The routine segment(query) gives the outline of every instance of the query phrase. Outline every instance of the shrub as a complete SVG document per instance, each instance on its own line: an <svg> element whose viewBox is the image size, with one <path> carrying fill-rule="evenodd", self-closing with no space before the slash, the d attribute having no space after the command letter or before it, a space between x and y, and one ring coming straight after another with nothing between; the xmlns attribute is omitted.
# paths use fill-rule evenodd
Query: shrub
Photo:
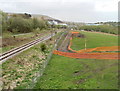
<svg viewBox="0 0 120 91"><path fill-rule="evenodd" d="M11 32L7 31L6 31L2 33L2 37L5 38L12 37L13 34Z"/></svg>
<svg viewBox="0 0 120 91"><path fill-rule="evenodd" d="M9 22L8 32L9 31L14 32L12 31L17 32L25 33L33 31L32 30L33 24L31 19L24 19L20 17L14 17L10 18L8 22ZM14 31L15 30L17 31Z"/></svg>
<svg viewBox="0 0 120 91"><path fill-rule="evenodd" d="M41 44L41 51L44 52L45 52L47 48L45 44Z"/></svg>
<svg viewBox="0 0 120 91"><path fill-rule="evenodd" d="M91 30L99 32L102 32L114 34L118 34L118 31L117 26L105 25L99 25L97 26L93 25L89 26L85 25L87 26L82 26L78 29L83 29L87 31L91 31Z"/></svg>
<svg viewBox="0 0 120 91"><path fill-rule="evenodd" d="M0 25L2 26L0 26L4 32L5 31L7 30L7 14L1 11L0 12L0 23L3 23L1 24Z"/></svg>
<svg viewBox="0 0 120 91"><path fill-rule="evenodd" d="M33 27L34 29L38 28L42 30L42 29L46 28L46 22L42 20L38 20L37 18L33 18Z"/></svg>
<svg viewBox="0 0 120 91"><path fill-rule="evenodd" d="M41 33L39 32L41 31L40 28L35 28L37 29L33 29L32 32L35 34Z"/></svg>
<svg viewBox="0 0 120 91"><path fill-rule="evenodd" d="M0 12L0 20L2 24L0 26L0 30L1 28L2 32L4 32L8 31L14 33L19 33L17 32L22 33L26 33L34 31L32 30L34 29L38 31L44 29L45 29L49 26L46 21L41 19L41 20L37 18L31 18L31 15L26 13L24 14L14 14L8 15L8 14L1 11Z"/></svg>

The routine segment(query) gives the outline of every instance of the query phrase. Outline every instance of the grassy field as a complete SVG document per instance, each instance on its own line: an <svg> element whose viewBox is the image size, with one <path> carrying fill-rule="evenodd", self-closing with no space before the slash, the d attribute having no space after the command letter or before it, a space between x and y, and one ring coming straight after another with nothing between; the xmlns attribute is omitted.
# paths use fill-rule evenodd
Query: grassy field
<svg viewBox="0 0 120 91"><path fill-rule="evenodd" d="M77 50L84 49L85 47L85 39L86 37L86 48L92 48L106 46L117 46L118 44L118 36L107 35L99 33L87 32L82 31L79 33L81 33L85 35L85 38L81 38L77 39L79 38L73 38L72 43L71 49L72 47L72 49Z"/></svg>
<svg viewBox="0 0 120 91"><path fill-rule="evenodd" d="M46 89L118 89L118 60L114 60L88 59L74 59L57 55L53 55L43 75L38 81L35 87L33 88ZM101 34L97 34L86 32L81 32L86 35L87 41L87 46L88 44L89 48L93 48L99 46L105 46L116 45L117 47L117 37L115 36L105 35ZM82 49L85 47L81 45L85 44L83 40L81 44L80 41L80 39L73 39L74 46L73 44L72 48L77 50Z"/></svg>

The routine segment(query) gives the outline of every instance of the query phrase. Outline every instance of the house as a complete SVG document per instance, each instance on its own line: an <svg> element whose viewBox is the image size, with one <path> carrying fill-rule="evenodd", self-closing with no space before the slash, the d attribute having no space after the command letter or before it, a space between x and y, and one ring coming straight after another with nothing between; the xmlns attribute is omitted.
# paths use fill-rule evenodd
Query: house
<svg viewBox="0 0 120 91"><path fill-rule="evenodd" d="M67 26L67 24L59 20L48 19L47 22L48 20L48 24L52 25L56 25Z"/></svg>

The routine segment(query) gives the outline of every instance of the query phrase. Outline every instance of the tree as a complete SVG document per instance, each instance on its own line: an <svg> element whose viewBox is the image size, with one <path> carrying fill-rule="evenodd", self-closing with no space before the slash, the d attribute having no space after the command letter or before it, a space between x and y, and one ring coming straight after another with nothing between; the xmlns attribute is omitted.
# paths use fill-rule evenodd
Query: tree
<svg viewBox="0 0 120 91"><path fill-rule="evenodd" d="M0 23L1 23L3 24L0 24L0 28L1 27L3 32L6 31L7 31L7 18L8 20L7 14L1 11L0 12Z"/></svg>
<svg viewBox="0 0 120 91"><path fill-rule="evenodd" d="M34 29L39 28L42 30L44 28L46 28L46 22L42 20L38 20L37 18L33 18L33 27Z"/></svg>
<svg viewBox="0 0 120 91"><path fill-rule="evenodd" d="M31 18L32 15L30 14L24 13L24 18Z"/></svg>
<svg viewBox="0 0 120 91"><path fill-rule="evenodd" d="M33 24L31 19L25 19L21 17L13 17L9 19L9 24L8 31L14 32L12 31L15 30L17 31L15 32L28 33L26 32L31 32L33 27Z"/></svg>
<svg viewBox="0 0 120 91"><path fill-rule="evenodd" d="M39 20L38 22L37 18L33 18L33 27L34 29L39 28L40 24L39 26Z"/></svg>

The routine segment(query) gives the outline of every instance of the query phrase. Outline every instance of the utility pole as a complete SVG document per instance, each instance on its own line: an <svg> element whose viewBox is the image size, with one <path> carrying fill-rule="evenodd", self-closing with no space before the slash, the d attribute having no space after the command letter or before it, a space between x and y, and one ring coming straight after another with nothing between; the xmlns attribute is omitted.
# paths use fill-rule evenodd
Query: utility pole
<svg viewBox="0 0 120 91"><path fill-rule="evenodd" d="M86 37L85 39L85 51L86 49Z"/></svg>

